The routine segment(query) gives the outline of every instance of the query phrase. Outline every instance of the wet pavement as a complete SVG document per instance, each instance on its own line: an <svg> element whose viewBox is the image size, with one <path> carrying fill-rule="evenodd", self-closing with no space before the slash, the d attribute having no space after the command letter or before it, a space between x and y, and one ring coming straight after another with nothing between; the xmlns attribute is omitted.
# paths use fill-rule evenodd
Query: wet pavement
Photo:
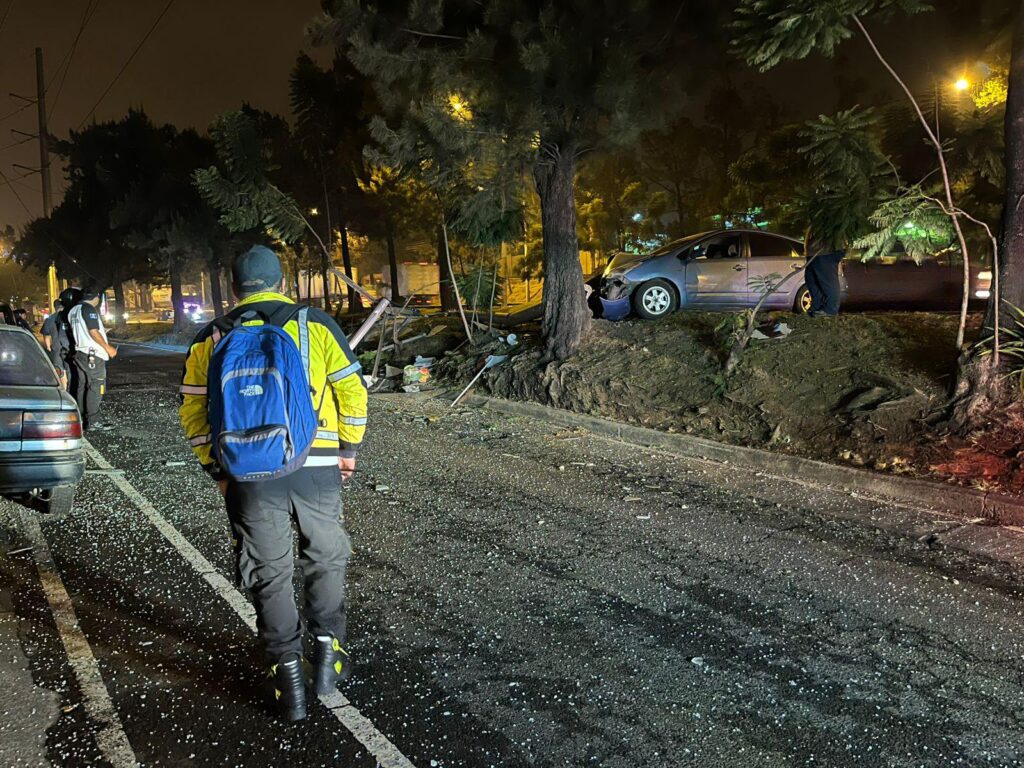
<svg viewBox="0 0 1024 768"><path fill-rule="evenodd" d="M176 422L178 357L127 349L113 365L102 428L89 436L96 451L72 513L56 521L0 501L0 672L17 692L0 714L0 755L24 756L10 765L109 765L111 734L123 733L135 761L146 766L376 766L380 736L418 768L468 766L1015 766L1024 762L1024 642L1020 574L1004 566L937 547L934 536L896 536L871 521L899 516L910 530L932 531L936 516L837 493L812 490L719 465L667 457L567 429L423 398L391 396L372 399L370 428L356 477L346 495L346 515L356 552L350 568L350 643L356 674L342 692L373 733L317 703L301 725L278 724L256 702L259 656L249 626L219 585L233 580L224 514L216 490L196 466ZM82 640L68 644L68 617L53 609L54 580L66 591ZM33 542L30 520L38 520L43 543L33 552L16 552ZM52 553L52 572L38 563L43 548ZM1020 532L1005 531L1005 543L1024 545ZM104 695L113 707L102 717Z"/></svg>

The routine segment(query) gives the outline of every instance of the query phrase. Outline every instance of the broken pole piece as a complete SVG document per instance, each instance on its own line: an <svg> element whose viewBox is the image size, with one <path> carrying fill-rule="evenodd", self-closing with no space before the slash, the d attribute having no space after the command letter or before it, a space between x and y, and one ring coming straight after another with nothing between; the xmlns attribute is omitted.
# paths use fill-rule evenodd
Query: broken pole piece
<svg viewBox="0 0 1024 768"><path fill-rule="evenodd" d="M508 359L508 355L488 355L484 365L478 373L473 378L465 388L455 399L449 407L454 408L485 372L490 369L502 363Z"/></svg>

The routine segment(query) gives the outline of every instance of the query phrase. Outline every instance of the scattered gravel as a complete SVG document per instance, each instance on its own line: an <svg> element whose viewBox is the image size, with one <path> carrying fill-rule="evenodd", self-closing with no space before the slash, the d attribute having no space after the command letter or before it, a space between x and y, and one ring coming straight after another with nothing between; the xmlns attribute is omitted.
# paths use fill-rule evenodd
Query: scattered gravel
<svg viewBox="0 0 1024 768"><path fill-rule="evenodd" d="M418 397L396 395L373 399L368 440L345 503L356 552L350 570L350 646L357 668L344 693L418 766L645 766L1016 766L1024 759L1020 574L864 523L898 514L927 532L935 519L844 495L808 490L720 465L669 458L564 429ZM71 516L43 525L133 746L146 765L373 765L373 760L319 707L302 727L273 724L251 700L258 674L252 640L241 623L103 475L89 475ZM223 512L212 484L195 469L176 424L175 361L139 354L116 362L104 418L115 428L95 434L96 447L226 576L232 576ZM16 557L0 557L0 578L16 582L15 607L33 626L26 648L37 684L59 692L65 707L79 701L37 589ZM80 707L62 714L53 732L79 756L58 765L95 765L90 726ZM11 528L10 508L2 505L0 531Z"/></svg>

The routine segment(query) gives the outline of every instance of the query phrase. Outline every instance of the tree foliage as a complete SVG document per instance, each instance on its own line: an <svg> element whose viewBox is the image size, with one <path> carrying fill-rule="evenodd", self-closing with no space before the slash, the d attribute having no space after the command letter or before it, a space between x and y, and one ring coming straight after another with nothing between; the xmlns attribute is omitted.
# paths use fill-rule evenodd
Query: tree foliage
<svg viewBox="0 0 1024 768"><path fill-rule="evenodd" d="M214 143L220 165L195 170L194 183L208 203L220 213L219 221L233 233L262 228L271 236L286 243L295 243L307 229L307 221L296 201L270 181L269 173L273 167L269 149L254 119L241 111L231 111L218 116L210 127L209 133Z"/></svg>
<svg viewBox="0 0 1024 768"><path fill-rule="evenodd" d="M919 263L924 259L944 249L950 248L954 238L954 233L948 216L919 185L901 191L898 195L883 201L868 219L875 230L860 237L853 244L855 248L862 250L862 259L868 260L887 255L901 245L906 254Z"/></svg>
<svg viewBox="0 0 1024 768"><path fill-rule="evenodd" d="M741 0L736 10L734 51L752 65L763 71L773 68L783 61L802 59L815 52L830 58L839 46L855 34L853 26L855 17L885 17L896 12L911 14L931 10L931 4L922 0Z"/></svg>

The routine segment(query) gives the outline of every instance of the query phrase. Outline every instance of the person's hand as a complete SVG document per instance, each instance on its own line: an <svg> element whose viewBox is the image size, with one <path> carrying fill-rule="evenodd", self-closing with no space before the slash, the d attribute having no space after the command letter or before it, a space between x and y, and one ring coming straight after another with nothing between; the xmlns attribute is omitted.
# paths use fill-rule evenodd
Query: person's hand
<svg viewBox="0 0 1024 768"><path fill-rule="evenodd" d="M217 483L218 488L222 496L226 497L227 492L228 488L228 480L224 479L222 480L218 480Z"/></svg>
<svg viewBox="0 0 1024 768"><path fill-rule="evenodd" d="M338 464L341 472L343 483L347 483L351 478L356 468L356 459L353 457L339 457Z"/></svg>
<svg viewBox="0 0 1024 768"><path fill-rule="evenodd" d="M117 356L118 352L117 348L113 346L109 346L107 350L108 355L111 360Z"/></svg>

